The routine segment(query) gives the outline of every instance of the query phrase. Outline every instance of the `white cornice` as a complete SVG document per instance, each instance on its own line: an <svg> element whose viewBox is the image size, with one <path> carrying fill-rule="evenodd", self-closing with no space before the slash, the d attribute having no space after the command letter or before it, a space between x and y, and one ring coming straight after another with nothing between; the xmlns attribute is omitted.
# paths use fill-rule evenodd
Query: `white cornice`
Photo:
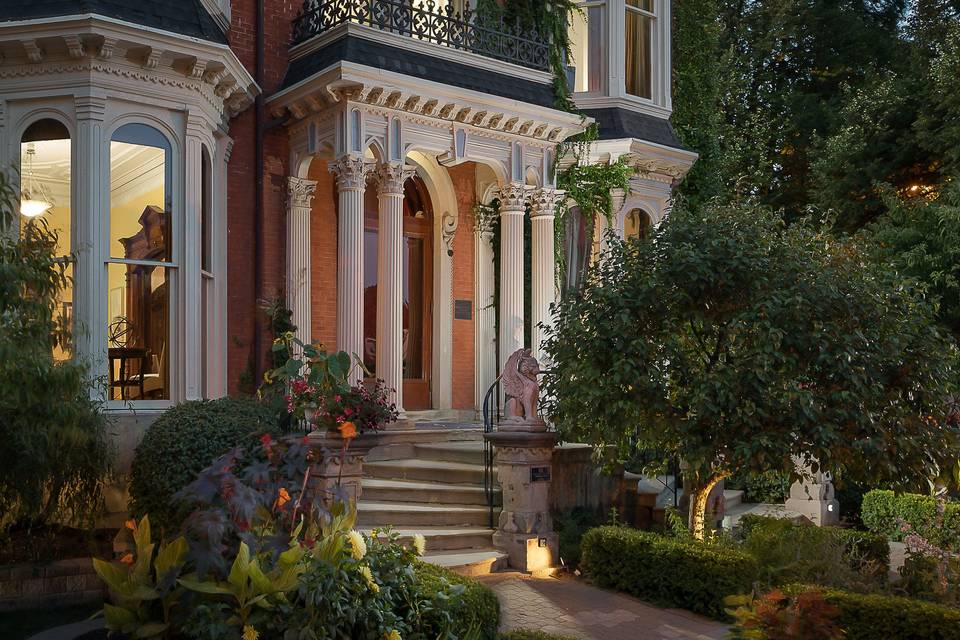
<svg viewBox="0 0 960 640"><path fill-rule="evenodd" d="M229 114L233 115L250 105L260 90L249 73L228 46L94 14L79 15L0 23L0 45L30 40L47 42L61 40L65 49L78 38L94 39L97 44L80 50L74 45L69 58L73 64L44 57L41 64L24 59L22 65L9 58L0 61L0 77L21 76L72 70L99 70L171 84L176 82L161 75L173 71L194 81L197 69L206 69L200 81L214 85L215 94L222 99ZM120 58L130 51L146 51L139 74L124 68Z"/></svg>
<svg viewBox="0 0 960 640"><path fill-rule="evenodd" d="M268 98L267 103L272 115L278 118L289 112L296 120L301 120L336 102L349 101L364 103L377 108L387 108L429 120L461 124L506 135L538 140L543 144L552 145L584 129L591 121L578 115L519 101L409 76L345 61L340 61L306 79Z"/></svg>
<svg viewBox="0 0 960 640"><path fill-rule="evenodd" d="M640 98L617 97L581 94L574 94L573 99L578 108L587 110L609 108L617 108L642 113L662 119L669 119L672 113L671 109L659 106L648 100Z"/></svg>
<svg viewBox="0 0 960 640"><path fill-rule="evenodd" d="M552 86L553 77L550 72L536 70L481 55L434 43L429 42L356 23L344 23L326 32L294 46L290 50L290 62L323 48L344 37L353 36L418 53L427 55L525 80Z"/></svg>

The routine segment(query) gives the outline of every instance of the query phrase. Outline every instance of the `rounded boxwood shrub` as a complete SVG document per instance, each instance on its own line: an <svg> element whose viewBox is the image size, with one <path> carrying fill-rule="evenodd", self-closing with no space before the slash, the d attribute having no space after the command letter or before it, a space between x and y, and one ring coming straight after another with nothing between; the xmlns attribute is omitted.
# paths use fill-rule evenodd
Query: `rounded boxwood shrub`
<svg viewBox="0 0 960 640"><path fill-rule="evenodd" d="M166 411L149 427L142 441L135 450L131 471L130 492L131 496L130 509L132 515L138 518L149 513L151 521L162 528L176 527L179 523L178 509L172 498L175 493L194 480L200 471L211 464L217 457L243 442L253 434L274 430L274 417L271 410L252 399L227 397L214 400L185 402Z"/></svg>
<svg viewBox="0 0 960 640"><path fill-rule="evenodd" d="M752 556L734 548L687 539L665 537L657 534L620 527L607 526L589 530L583 538L581 567L592 581L600 586L616 589L658 604L677 607L721 619L725 617L724 597L750 592L759 573L758 563Z"/></svg>
<svg viewBox="0 0 960 640"><path fill-rule="evenodd" d="M841 611L836 621L844 631L844 640L889 640L898 639L933 640L960 640L960 609L903 597L874 594L864 594L800 585L790 585L783 590L789 594L801 593L812 588L819 590L826 601Z"/></svg>
<svg viewBox="0 0 960 640"><path fill-rule="evenodd" d="M948 502L945 506L943 527L937 525L937 506L934 497L919 494L903 493L898 494L888 490L873 490L864 495L861 510L862 521L869 530L889 537L894 540L902 540L903 534L898 527L898 519L910 525L912 529L938 546L956 550L960 549L960 503Z"/></svg>
<svg viewBox="0 0 960 640"><path fill-rule="evenodd" d="M449 630L458 638L475 637L481 640L496 640L500 619L500 604L495 594L490 588L471 578L465 577L445 568L420 561L415 567L416 577L423 594L445 592L445 583L463 586L464 590L451 614L456 628ZM441 615L442 611L438 611L425 614L425 626L422 630L427 637L436 637L436 633L431 636L430 631L443 629L444 625L440 622L430 623L430 615Z"/></svg>

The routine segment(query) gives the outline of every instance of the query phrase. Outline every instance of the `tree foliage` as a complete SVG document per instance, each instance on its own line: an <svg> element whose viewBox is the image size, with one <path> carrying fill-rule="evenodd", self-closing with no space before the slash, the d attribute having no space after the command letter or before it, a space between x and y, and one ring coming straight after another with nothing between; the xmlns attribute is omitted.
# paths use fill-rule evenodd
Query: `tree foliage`
<svg viewBox="0 0 960 640"><path fill-rule="evenodd" d="M679 456L689 464L692 494L729 474L780 470L794 472L793 456L809 456L848 479L904 485L923 483L956 449L957 428L949 422L946 401L953 387L956 347L935 322L933 306L913 287L897 282L853 241L841 241L806 224L787 225L769 208L746 203L691 209L679 205L648 242L613 243L609 253L590 270L587 287L558 304L545 347L554 366L545 378L549 414L565 440L617 446L622 455L634 448L652 448Z"/></svg>
<svg viewBox="0 0 960 640"><path fill-rule="evenodd" d="M55 361L52 354L54 346L66 347L70 341L70 329L59 315L60 292L71 283L67 261L56 256L57 235L42 218L27 220L19 215L15 193L7 175L0 171L0 530L12 526L34 526L59 522L88 523L100 512L102 483L111 468L111 452L107 437L107 422L97 402L92 399L86 368L77 361Z"/></svg>

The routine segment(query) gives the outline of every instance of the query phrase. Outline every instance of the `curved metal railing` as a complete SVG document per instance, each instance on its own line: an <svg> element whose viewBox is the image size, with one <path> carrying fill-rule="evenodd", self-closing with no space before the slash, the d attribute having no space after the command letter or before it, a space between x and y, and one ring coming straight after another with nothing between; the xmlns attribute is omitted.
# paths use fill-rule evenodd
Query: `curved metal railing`
<svg viewBox="0 0 960 640"><path fill-rule="evenodd" d="M483 412L484 434L493 432L501 417L500 396L500 388L501 373L489 387L484 397L482 408ZM494 453L492 443L484 437L484 485L485 495L489 512L489 527L494 528L495 484L493 473Z"/></svg>

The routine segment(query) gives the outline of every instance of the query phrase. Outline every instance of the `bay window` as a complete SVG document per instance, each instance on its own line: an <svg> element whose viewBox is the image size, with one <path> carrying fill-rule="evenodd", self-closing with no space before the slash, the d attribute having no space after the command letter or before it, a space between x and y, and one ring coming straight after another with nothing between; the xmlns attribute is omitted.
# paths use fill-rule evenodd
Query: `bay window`
<svg viewBox="0 0 960 640"><path fill-rule="evenodd" d="M64 336L72 336L73 314L73 267L71 255L73 251L72 239L71 188L71 139L67 128L60 121L49 118L44 118L32 123L22 134L20 148L20 212L24 219L42 219L49 229L57 234L56 256L67 264L66 269L68 283L61 292L54 318L66 331ZM53 357L58 360L69 359L72 354L72 345L69 340L53 345Z"/></svg>
<svg viewBox="0 0 960 640"><path fill-rule="evenodd" d="M571 19L571 30L570 34L572 58L571 62L575 70L573 91L580 93L596 93L606 91L606 55L607 47L605 35L606 29L604 4L600 1L580 5L580 11L573 13Z"/></svg>
<svg viewBox="0 0 960 640"><path fill-rule="evenodd" d="M139 123L123 125L111 137L110 148L109 257L107 261L107 341L110 400L167 400L171 398L170 378L172 301L178 299L172 293L176 280L177 267L173 241L175 224L172 203L172 164L170 143L157 129Z"/></svg>

